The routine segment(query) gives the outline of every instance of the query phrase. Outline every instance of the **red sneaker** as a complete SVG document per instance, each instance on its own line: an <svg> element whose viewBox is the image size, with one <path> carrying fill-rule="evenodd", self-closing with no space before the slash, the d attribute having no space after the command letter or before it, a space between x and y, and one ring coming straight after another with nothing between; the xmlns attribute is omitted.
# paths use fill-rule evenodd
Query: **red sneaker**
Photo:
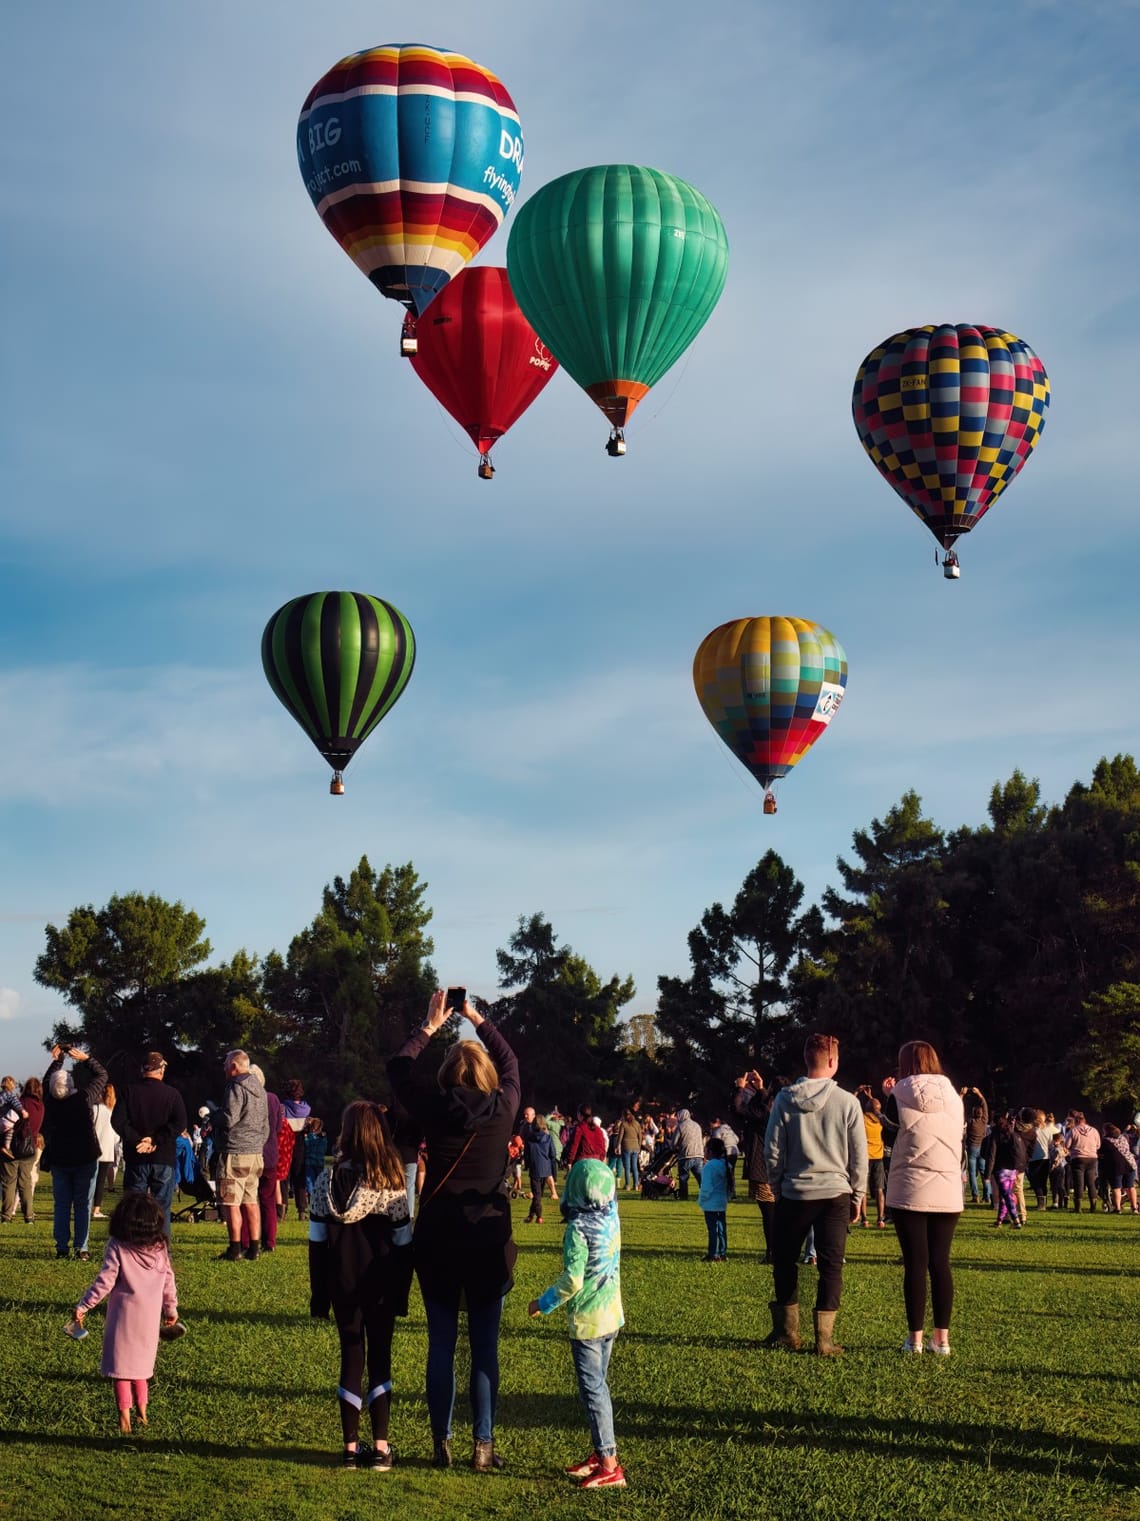
<svg viewBox="0 0 1140 1521"><path fill-rule="evenodd" d="M600 1461L596 1454L592 1452L586 1459L566 1467L565 1471L568 1476L576 1480L584 1479L593 1473L600 1465Z"/></svg>
<svg viewBox="0 0 1140 1521"><path fill-rule="evenodd" d="M611 1470L607 1470L599 1465L594 1471L580 1482L579 1488L583 1490L591 1490L603 1487L625 1487L626 1479L620 1465Z"/></svg>

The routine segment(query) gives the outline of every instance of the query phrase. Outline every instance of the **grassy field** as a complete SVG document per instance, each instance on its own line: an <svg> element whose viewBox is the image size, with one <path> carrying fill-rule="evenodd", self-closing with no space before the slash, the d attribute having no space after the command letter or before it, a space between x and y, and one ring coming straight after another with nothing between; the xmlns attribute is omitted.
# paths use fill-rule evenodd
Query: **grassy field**
<svg viewBox="0 0 1140 1521"><path fill-rule="evenodd" d="M760 1222L752 1205L730 1207L728 1264L705 1266L703 1220L695 1205L622 1200L626 1323L611 1366L619 1448L630 1482L626 1490L579 1496L560 1471L590 1445L575 1395L563 1317L528 1322L525 1303L558 1273L560 1226L523 1226L518 1204L519 1272L504 1320L498 1442L509 1467L493 1477L433 1470L422 1388L426 1330L417 1306L397 1332L393 1437L399 1465L389 1476L337 1471L336 1330L308 1319L304 1226L287 1221L277 1253L256 1263L220 1264L220 1226L177 1226L174 1258L187 1337L160 1349L147 1430L128 1440L118 1437L112 1393L98 1371L102 1311L92 1315L90 1338L76 1344L61 1334L69 1309L93 1276L107 1225L97 1222L91 1265L54 1258L46 1178L36 1225L7 1224L0 1233L0 1514L33 1521L248 1521L347 1521L390 1508L412 1521L465 1517L773 1518L893 1518L1033 1518L1038 1521L1140 1518L1140 1218L1034 1213L1022 1234L993 1231L987 1212L968 1209L957 1234L954 1357L902 1358L901 1274L893 1232L852 1233L839 1331L848 1356L836 1362L763 1350L771 1274L759 1264ZM455 1449L468 1456L461 1398ZM814 1270L803 1269L805 1303L814 1292Z"/></svg>

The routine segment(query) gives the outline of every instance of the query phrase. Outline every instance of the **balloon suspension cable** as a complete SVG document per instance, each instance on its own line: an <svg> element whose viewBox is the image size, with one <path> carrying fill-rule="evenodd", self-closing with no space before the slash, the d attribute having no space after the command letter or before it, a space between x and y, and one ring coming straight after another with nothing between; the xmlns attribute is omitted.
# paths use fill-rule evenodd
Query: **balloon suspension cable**
<svg viewBox="0 0 1140 1521"><path fill-rule="evenodd" d="M671 402L680 388L691 359L691 349L683 355L680 368L674 376L673 383L667 394L662 399L657 409L646 417L645 422L647 427L652 426Z"/></svg>
<svg viewBox="0 0 1140 1521"><path fill-rule="evenodd" d="M330 795L337 796L343 795L345 791L342 771L335 769L329 788Z"/></svg>
<svg viewBox="0 0 1140 1521"><path fill-rule="evenodd" d="M606 453L611 457L621 457L626 454L627 448L623 429L614 427L611 432L609 439L605 447Z"/></svg>

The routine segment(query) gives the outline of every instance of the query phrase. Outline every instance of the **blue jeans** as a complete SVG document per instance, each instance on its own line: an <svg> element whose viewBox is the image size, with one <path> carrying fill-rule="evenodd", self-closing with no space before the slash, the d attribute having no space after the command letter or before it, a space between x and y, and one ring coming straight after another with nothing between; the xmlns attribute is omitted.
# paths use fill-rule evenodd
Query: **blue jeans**
<svg viewBox="0 0 1140 1521"><path fill-rule="evenodd" d="M570 1340L570 1346L576 1373L580 1398L587 1414L594 1451L601 1458L617 1456L611 1399L607 1382L607 1376L613 1346L617 1332L605 1336L586 1340Z"/></svg>
<svg viewBox="0 0 1140 1521"><path fill-rule="evenodd" d="M678 1169L679 1197L684 1200L688 1200L688 1182L690 1177L694 1178L700 1184L702 1168L702 1158L683 1158L679 1160Z"/></svg>
<svg viewBox="0 0 1140 1521"><path fill-rule="evenodd" d="M73 1210L74 1214L74 1248L76 1252L88 1250L91 1209L99 1163L95 1160L78 1166L54 1165L51 1170L53 1194L53 1231L57 1253L65 1256L68 1252Z"/></svg>
<svg viewBox="0 0 1140 1521"><path fill-rule="evenodd" d="M499 1380L498 1341L503 1302L500 1298L467 1309L471 1369L469 1390L474 1440L492 1441ZM428 1350L426 1380L430 1426L434 1438L450 1438L455 1394L454 1364L459 1322L459 1309L425 1296L424 1301L428 1331Z"/></svg>
<svg viewBox="0 0 1140 1521"><path fill-rule="evenodd" d="M175 1172L172 1165L136 1160L126 1164L124 1171L123 1192L149 1193L163 1206L165 1220L165 1231L169 1236L171 1228L171 1207L175 1186Z"/></svg>
<svg viewBox="0 0 1140 1521"><path fill-rule="evenodd" d="M982 1193L983 1182L979 1166L981 1148L980 1144L976 1146L968 1146L967 1151L969 1187L972 1201L977 1202Z"/></svg>
<svg viewBox="0 0 1140 1521"><path fill-rule="evenodd" d="M724 1258L727 1254L726 1211L704 1211L704 1215L708 1233L708 1254L710 1258Z"/></svg>
<svg viewBox="0 0 1140 1521"><path fill-rule="evenodd" d="M623 1151L620 1155L623 1183L636 1189L640 1187L639 1162L637 1151Z"/></svg>

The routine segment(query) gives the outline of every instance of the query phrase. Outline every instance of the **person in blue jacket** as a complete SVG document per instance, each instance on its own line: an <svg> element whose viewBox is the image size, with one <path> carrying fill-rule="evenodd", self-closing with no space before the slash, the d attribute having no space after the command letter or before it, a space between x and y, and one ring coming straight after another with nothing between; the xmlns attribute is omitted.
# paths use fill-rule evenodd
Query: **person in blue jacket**
<svg viewBox="0 0 1140 1521"><path fill-rule="evenodd" d="M525 1223L544 1224L542 1213L544 1188L547 1180L553 1178L556 1167L556 1158L553 1142L544 1116L538 1115L531 1124L525 1143L525 1160L529 1178L531 1201Z"/></svg>
<svg viewBox="0 0 1140 1521"><path fill-rule="evenodd" d="M705 1163L701 1173L698 1203L704 1214L708 1233L708 1252L702 1260L708 1262L725 1262L727 1258L727 1242L726 1215L730 1176L724 1141L717 1137L708 1139L705 1149Z"/></svg>

